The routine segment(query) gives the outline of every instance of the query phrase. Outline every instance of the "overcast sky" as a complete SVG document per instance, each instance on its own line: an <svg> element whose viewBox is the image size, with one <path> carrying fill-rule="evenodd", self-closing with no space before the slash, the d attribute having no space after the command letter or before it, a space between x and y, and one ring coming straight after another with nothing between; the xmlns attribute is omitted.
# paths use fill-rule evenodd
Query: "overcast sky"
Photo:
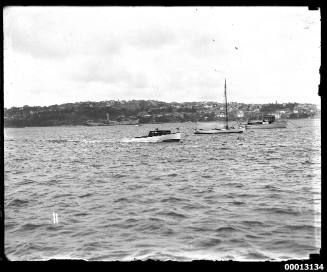
<svg viewBox="0 0 327 272"><path fill-rule="evenodd" d="M320 11L309 11L307 7L50 7L6 7L4 11L4 107L31 105L48 105L84 101L151 99L170 102L197 101L212 101L223 102L224 79L227 78L228 100L247 103L292 102L317 104L320 100L318 96L320 57Z"/></svg>

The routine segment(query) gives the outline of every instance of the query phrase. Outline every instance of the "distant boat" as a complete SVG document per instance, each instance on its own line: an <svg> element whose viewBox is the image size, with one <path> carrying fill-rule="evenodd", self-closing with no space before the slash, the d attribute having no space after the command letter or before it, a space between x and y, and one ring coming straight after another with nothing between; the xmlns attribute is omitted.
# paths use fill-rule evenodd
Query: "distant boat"
<svg viewBox="0 0 327 272"><path fill-rule="evenodd" d="M200 128L195 129L194 134L223 134L238 133L242 133L245 131L245 127L241 128L242 127L233 127L235 126L229 127L228 124L228 109L226 85L226 78L225 81L224 91L225 101L225 128L204 129L200 129Z"/></svg>
<svg viewBox="0 0 327 272"><path fill-rule="evenodd" d="M131 142L147 142L151 143L166 142L179 142L181 139L181 134L177 128L177 132L173 133L169 130L163 130L155 129L155 130L148 132L150 133L146 136L142 136L136 137L128 141Z"/></svg>
<svg viewBox="0 0 327 272"><path fill-rule="evenodd" d="M126 120L118 121L114 121L116 122L111 125L138 125L139 123L139 119L128 119ZM111 122L113 122L112 120Z"/></svg>
<svg viewBox="0 0 327 272"><path fill-rule="evenodd" d="M287 122L284 120L275 121L275 116L271 116L267 115L269 116L263 116L261 120L249 120L246 125L245 124L246 129L265 129L282 128L286 128L287 126Z"/></svg>
<svg viewBox="0 0 327 272"><path fill-rule="evenodd" d="M89 126L108 126L111 125L104 122L100 122L86 121L84 124L84 125Z"/></svg>
<svg viewBox="0 0 327 272"><path fill-rule="evenodd" d="M109 113L106 114L107 119L100 122L96 122L89 120L84 123L84 125L89 126L107 126L124 125L138 125L139 123L139 119L127 119L119 121L113 121L109 119Z"/></svg>

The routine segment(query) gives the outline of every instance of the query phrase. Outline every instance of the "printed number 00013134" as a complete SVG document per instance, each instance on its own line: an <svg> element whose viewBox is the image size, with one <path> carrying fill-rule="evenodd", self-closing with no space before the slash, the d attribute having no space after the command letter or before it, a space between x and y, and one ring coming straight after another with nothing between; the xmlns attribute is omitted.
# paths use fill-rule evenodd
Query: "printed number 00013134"
<svg viewBox="0 0 327 272"><path fill-rule="evenodd" d="M285 270L324 270L323 264L296 264L290 263L292 264L285 264L284 267Z"/></svg>

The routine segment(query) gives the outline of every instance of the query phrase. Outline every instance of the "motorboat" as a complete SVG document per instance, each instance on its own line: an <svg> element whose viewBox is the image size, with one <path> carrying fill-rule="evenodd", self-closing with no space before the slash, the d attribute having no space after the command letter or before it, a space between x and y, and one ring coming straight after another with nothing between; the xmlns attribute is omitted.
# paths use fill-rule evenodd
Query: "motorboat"
<svg viewBox="0 0 327 272"><path fill-rule="evenodd" d="M166 142L179 142L181 139L181 134L178 128L177 131L173 133L172 134L171 130L164 130L154 129L156 130L152 130L145 136L139 136L128 140L128 142L147 142L151 143Z"/></svg>
<svg viewBox="0 0 327 272"><path fill-rule="evenodd" d="M281 128L285 128L287 127L287 123L286 120L280 120L276 121L275 118L275 116L269 116L269 115L264 117L260 120L249 120L245 125L246 129L264 129Z"/></svg>

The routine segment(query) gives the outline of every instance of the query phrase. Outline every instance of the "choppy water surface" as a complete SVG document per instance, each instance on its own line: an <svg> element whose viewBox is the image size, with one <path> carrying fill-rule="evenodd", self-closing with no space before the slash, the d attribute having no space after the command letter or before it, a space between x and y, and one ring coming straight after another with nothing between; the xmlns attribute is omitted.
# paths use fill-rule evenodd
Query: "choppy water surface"
<svg viewBox="0 0 327 272"><path fill-rule="evenodd" d="M151 259L188 261L193 259L234 260L278 260L292 258L308 258L310 253L318 253L320 246L320 119L293 120L286 129L248 131L243 135L193 135L194 123L133 126L91 127L5 128L5 249L7 257L12 260L36 260L52 258L79 258L91 260L116 260ZM125 143L122 138L139 136L156 127L167 129L179 127L183 138L183 143ZM54 224L52 212L58 213L58 224Z"/></svg>

